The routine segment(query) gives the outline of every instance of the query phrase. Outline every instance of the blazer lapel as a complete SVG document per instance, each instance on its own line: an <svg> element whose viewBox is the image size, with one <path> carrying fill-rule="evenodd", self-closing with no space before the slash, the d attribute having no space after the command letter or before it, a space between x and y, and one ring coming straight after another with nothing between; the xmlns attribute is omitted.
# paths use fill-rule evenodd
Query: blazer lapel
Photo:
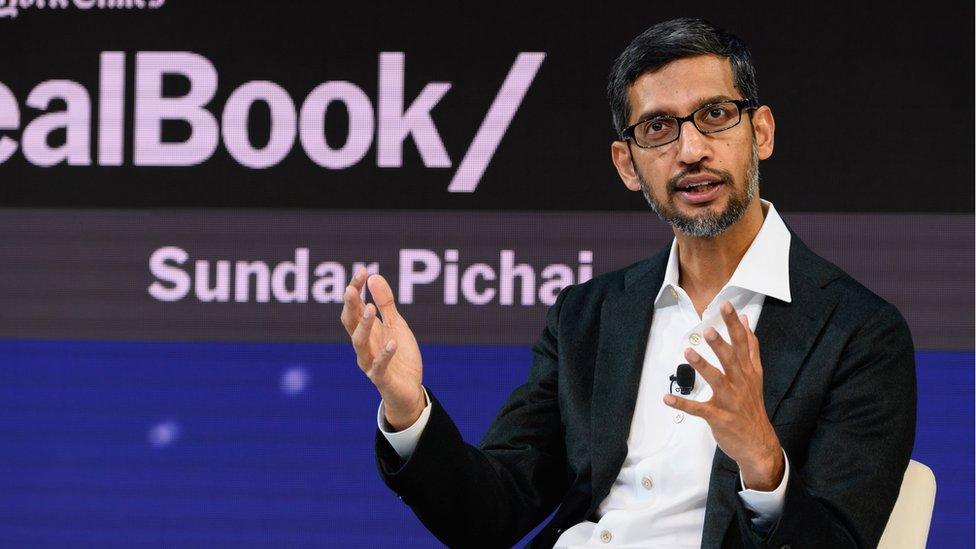
<svg viewBox="0 0 976 549"><path fill-rule="evenodd" d="M635 266L625 273L623 289L609 295L602 304L599 336L592 397L592 494L591 505L585 516L589 517L606 496L619 472L627 453L627 441L637 397L646 346L653 314L653 301L661 286L670 250L670 244L652 258Z"/></svg>
<svg viewBox="0 0 976 549"><path fill-rule="evenodd" d="M755 334L760 342L760 355L763 366L764 388L764 402L768 417L772 419L780 402L791 386L797 373L821 332L826 321L837 304L837 296L821 290L827 283L841 275L839 271L815 255L794 234L791 238L790 268L791 304L770 297L765 300Z"/></svg>
<svg viewBox="0 0 976 549"><path fill-rule="evenodd" d="M815 255L792 233L790 249L790 273L791 303L769 297L765 299L755 333L760 343L760 355L763 367L763 385L764 403L768 417L772 419L780 402L792 384L836 303L836 298L820 290L841 273ZM718 447L714 456L704 523L702 547L720 547L734 510L734 499L739 488L738 465ZM734 479L729 480L729 472L734 473Z"/></svg>

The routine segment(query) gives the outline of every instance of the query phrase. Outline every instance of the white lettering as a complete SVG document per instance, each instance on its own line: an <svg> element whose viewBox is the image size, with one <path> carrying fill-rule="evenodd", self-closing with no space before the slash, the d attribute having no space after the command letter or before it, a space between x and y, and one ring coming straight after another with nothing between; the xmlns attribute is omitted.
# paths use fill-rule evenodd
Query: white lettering
<svg viewBox="0 0 976 549"><path fill-rule="evenodd" d="M17 0L0 0L0 18L7 17L12 18L16 18L18 14Z"/></svg>
<svg viewBox="0 0 976 549"><path fill-rule="evenodd" d="M91 106L87 90L76 82L65 80L50 80L40 84L31 91L26 102L28 106L41 110L46 110L54 99L62 99L66 104L66 110L42 115L34 119L24 130L22 139L24 156L33 164L44 167L52 166L64 161L71 165L91 165L89 136L90 130ZM62 146L52 147L47 143L51 132L64 127L66 131L66 140Z"/></svg>
<svg viewBox="0 0 976 549"><path fill-rule="evenodd" d="M222 118L222 133L225 146L233 157L242 165L256 169L267 168L278 164L290 151L295 139L297 121L294 103L286 91L275 83L263 81L252 81L241 86L232 93L225 106ZM255 149L251 144L248 133L248 117L251 106L257 101L261 101L267 104L271 112L271 134L268 144L262 149Z"/></svg>
<svg viewBox="0 0 976 549"><path fill-rule="evenodd" d="M330 261L321 263L317 265L314 271L315 276L319 277L314 283L312 287L312 296L315 301L321 303L338 303L342 302L342 297L346 284L346 272L344 267L339 263Z"/></svg>
<svg viewBox="0 0 976 549"><path fill-rule="evenodd" d="M125 88L125 54L121 52L103 52L101 55L100 72L98 159L99 165L108 166L121 166L123 162Z"/></svg>
<svg viewBox="0 0 976 549"><path fill-rule="evenodd" d="M437 130L430 116L430 112L451 87L451 83L441 82L432 82L427 84L407 110L403 112L404 90L404 52L382 52L379 61L379 112L377 165L381 167L400 167L402 163L402 145L407 136L412 134L425 167L450 167L451 163Z"/></svg>
<svg viewBox="0 0 976 549"><path fill-rule="evenodd" d="M262 303L308 303L310 294L313 302L340 304L350 274L364 267L369 274L379 274L379 263L354 262L348 271L344 265L334 261L319 262L310 272L310 251L306 246L293 249L293 258L272 264L259 260L196 260L194 278L182 267L189 259L187 252L180 247L166 246L154 251L150 258L150 269L156 280L149 287L149 294L162 301L177 301L186 297L192 288L200 303L229 302L232 284L235 302L242 303L253 302ZM514 250L500 250L497 264L478 262L465 266L460 263L459 249L446 249L442 256L430 249L401 249L398 276L399 289L397 294L400 304L413 304L417 301L416 288L422 285L443 284L443 305L457 305L462 298L467 303L481 306L496 300L498 305L534 306L537 302L548 306L554 303L561 290L573 284L577 271L569 264L556 263L540 266L538 279L535 267L526 263L516 263ZM579 272L591 277L593 253L587 249L578 252ZM519 300L515 299L516 278L521 285ZM361 296L365 301L368 291L364 287Z"/></svg>
<svg viewBox="0 0 976 549"><path fill-rule="evenodd" d="M545 267L541 272L541 276L545 282L539 286L539 298L540 302L546 305L553 305L560 291L564 288L573 284L573 271L568 265L560 264L553 264Z"/></svg>
<svg viewBox="0 0 976 549"><path fill-rule="evenodd" d="M454 249L445 250L444 279L444 303L450 305L455 305L458 301L458 267L457 263L459 256L458 250Z"/></svg>
<svg viewBox="0 0 976 549"><path fill-rule="evenodd" d="M212 301L225 302L229 301L230 279L230 262L225 260L216 261L216 270L215 283L212 289L209 284L210 268L210 262L205 260L196 260L195 277L195 293L198 299L203 302L208 302Z"/></svg>
<svg viewBox="0 0 976 549"><path fill-rule="evenodd" d="M592 267L593 253L589 250L583 250L579 252L578 259L580 264L578 270L578 283L582 284L592 279Z"/></svg>
<svg viewBox="0 0 976 549"><path fill-rule="evenodd" d="M215 117L203 107L212 99L217 89L217 73L210 61L204 57L191 52L139 52L136 57L136 90L134 148L134 161L137 166L190 166L198 164L210 158L218 144L219 134ZM189 140L181 143L162 142L162 124L163 120L182 120L188 122L191 128ZM163 76L167 74L185 76L190 82L190 92L182 97L162 97Z"/></svg>
<svg viewBox="0 0 976 549"><path fill-rule="evenodd" d="M165 0L0 0L0 17L16 17L19 10L34 8L66 9L72 6L81 10L91 10L96 8L100 10L113 9L157 9L165 5Z"/></svg>
<svg viewBox="0 0 976 549"><path fill-rule="evenodd" d="M517 277L521 278L521 305L534 305L535 283L535 274L531 265L527 264L514 265L514 250L502 250L500 254L501 265L500 270L500 281L499 302L503 305L512 305L514 301L514 279Z"/></svg>
<svg viewBox="0 0 976 549"><path fill-rule="evenodd" d="M276 300L283 303L299 302L304 304L308 299L308 280L309 250L305 248L297 248L295 252L295 262L286 261L279 264L274 268L272 275L272 291ZM287 282L290 275L293 281L293 288L289 290Z"/></svg>
<svg viewBox="0 0 976 549"><path fill-rule="evenodd" d="M150 269L153 275L165 283L169 283L171 288L157 280L149 286L148 291L155 299L162 301L178 301L187 295L191 286L190 276L180 268L169 263L181 265L187 261L188 255L186 251L177 247L168 246L157 249L150 257Z"/></svg>
<svg viewBox="0 0 976 549"><path fill-rule="evenodd" d="M300 117L300 139L304 149L310 158L318 165L332 169L342 169L358 163L365 155L371 145L374 126L372 105L364 92L354 84L343 81L330 81L317 86L310 94L302 106ZM345 144L338 150L332 149L326 141L324 132L326 110L332 101L339 101L343 103L348 113L348 133Z"/></svg>
<svg viewBox="0 0 976 549"><path fill-rule="evenodd" d="M255 280L255 301L263 303L268 302L270 298L270 271L267 264L261 261L237 261L235 271L235 302L246 302L249 300L250 278L253 273Z"/></svg>
<svg viewBox="0 0 976 549"><path fill-rule="evenodd" d="M270 81L250 81L231 91L218 121L210 105L218 90L218 73L209 59L192 52L136 52L133 92L127 92L125 52L107 50L100 55L97 154L98 166L119 166L125 163L126 95L133 95L132 160L135 166L194 166L209 160L222 140L230 156L247 169L266 169L277 165L292 152L296 136L311 162L328 169L344 169L361 162L376 139L377 167L402 167L404 142L411 137L425 166L433 168L452 167L452 162L432 117L432 111L451 89L451 82L428 82L410 104L405 105L405 53L384 51L379 54L376 107L361 87L347 81L327 81L314 88L296 112L296 102L282 86ZM43 167L65 162L70 165L91 165L91 105L88 92L77 81L51 80L36 87L31 94L35 108L45 109L53 98L63 99L69 106L64 112L47 113L29 123L19 143L7 136L0 136L0 164L20 147L28 161ZM520 52L490 106L448 187L449 192L474 192L547 54L538 52ZM250 113L256 101L267 104L271 114L270 135L266 146L255 147L247 130ZM327 113L330 107L345 108L349 127L340 146L331 146L326 137ZM164 1L126 0L74 0L78 9L159 8ZM0 130L19 127L20 113L9 89L0 84ZM164 96L164 81L174 76L189 81L188 91L182 96ZM188 137L178 142L162 134L175 121L189 127ZM16 15L9 8L23 9L28 4L0 0L0 17ZM49 147L50 135L64 127L68 135L64 147ZM66 5L67 0L48 0L48 4L25 0L32 7Z"/></svg>
<svg viewBox="0 0 976 549"><path fill-rule="evenodd" d="M20 125L20 114L18 104L16 98L7 86L0 82L0 130L18 129ZM9 159L17 149L18 143L13 139L7 136L0 136L0 165Z"/></svg>
<svg viewBox="0 0 976 549"><path fill-rule="evenodd" d="M466 300L476 305L485 305L495 298L496 290L489 287L479 293L477 289L477 279L479 276L488 281L493 281L497 278L494 270L489 266L483 263L476 263L465 270L462 276L462 292Z"/></svg>
<svg viewBox="0 0 976 549"><path fill-rule="evenodd" d="M475 192L479 182L522 101L546 55L545 53L534 53L522 52L518 56L495 98L448 187L448 192Z"/></svg>
<svg viewBox="0 0 976 549"><path fill-rule="evenodd" d="M421 249L400 249L400 258L399 287L399 302L403 304L410 304L414 302L414 286L418 284L428 284L436 280L440 273L441 267L441 261L435 253L429 250ZM420 270L414 269L419 264Z"/></svg>

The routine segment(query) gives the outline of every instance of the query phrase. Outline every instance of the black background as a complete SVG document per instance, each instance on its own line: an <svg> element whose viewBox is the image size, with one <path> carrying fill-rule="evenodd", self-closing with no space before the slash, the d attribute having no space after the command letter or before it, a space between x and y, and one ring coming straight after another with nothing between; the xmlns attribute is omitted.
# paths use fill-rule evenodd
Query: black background
<svg viewBox="0 0 976 549"><path fill-rule="evenodd" d="M0 20L0 78L21 102L21 129L40 113L22 105L31 89L45 79L64 78L82 83L92 96L92 143L96 140L99 52L113 50L127 52L127 113L125 165L118 167L31 166L19 152L0 167L0 200L5 207L256 207L526 210L646 210L644 198L623 188L609 160L610 124L604 89L611 62L635 35L655 22L677 16L701 16L736 33L749 44L757 65L761 100L772 107L778 125L775 156L762 164L762 195L784 211L887 212L973 212L973 24L973 3L914 3L894 10L895 4L699 2L500 4L356 4L324 2L209 2L170 0L159 10L22 10L18 18ZM229 93L247 81L265 79L281 84L299 107L313 87L328 80L349 80L363 89L376 107L378 55L382 50L406 52L405 107L429 81L448 81L453 86L431 113L454 167L425 168L410 138L405 141L403 168L377 168L375 145L359 164L344 170L326 170L309 161L297 139L286 160L264 171L241 167L220 145L211 160L191 168L150 168L131 165L133 53L153 50L193 51L210 59L219 74L219 90L209 109L219 117ZM475 193L447 193L447 185L518 52L545 51L547 56ZM255 145L267 140L267 114L256 108L252 121ZM178 139L185 128L170 123L166 135ZM167 91L180 93L178 80Z"/></svg>

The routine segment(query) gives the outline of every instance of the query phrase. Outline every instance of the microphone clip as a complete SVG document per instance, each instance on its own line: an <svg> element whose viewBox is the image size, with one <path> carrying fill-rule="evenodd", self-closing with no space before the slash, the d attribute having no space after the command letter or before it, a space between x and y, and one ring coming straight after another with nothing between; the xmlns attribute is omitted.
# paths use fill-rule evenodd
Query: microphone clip
<svg viewBox="0 0 976 549"><path fill-rule="evenodd" d="M669 392L674 394L674 385L677 383L680 395L689 395L693 390L695 385L696 371L688 364L680 364L677 368L677 373L669 376L670 384Z"/></svg>

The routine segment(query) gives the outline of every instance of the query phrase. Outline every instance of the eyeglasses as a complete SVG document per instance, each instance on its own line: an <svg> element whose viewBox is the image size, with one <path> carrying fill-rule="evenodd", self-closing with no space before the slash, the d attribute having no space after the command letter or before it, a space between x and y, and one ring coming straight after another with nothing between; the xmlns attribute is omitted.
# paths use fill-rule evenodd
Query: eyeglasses
<svg viewBox="0 0 976 549"><path fill-rule="evenodd" d="M701 134L710 134L727 130L739 124L742 111L757 108L748 100L729 100L702 106L686 117L664 116L655 116L638 122L628 127L621 132L621 139L625 140L629 138L641 148L653 148L662 146L677 140L684 122L691 121Z"/></svg>

